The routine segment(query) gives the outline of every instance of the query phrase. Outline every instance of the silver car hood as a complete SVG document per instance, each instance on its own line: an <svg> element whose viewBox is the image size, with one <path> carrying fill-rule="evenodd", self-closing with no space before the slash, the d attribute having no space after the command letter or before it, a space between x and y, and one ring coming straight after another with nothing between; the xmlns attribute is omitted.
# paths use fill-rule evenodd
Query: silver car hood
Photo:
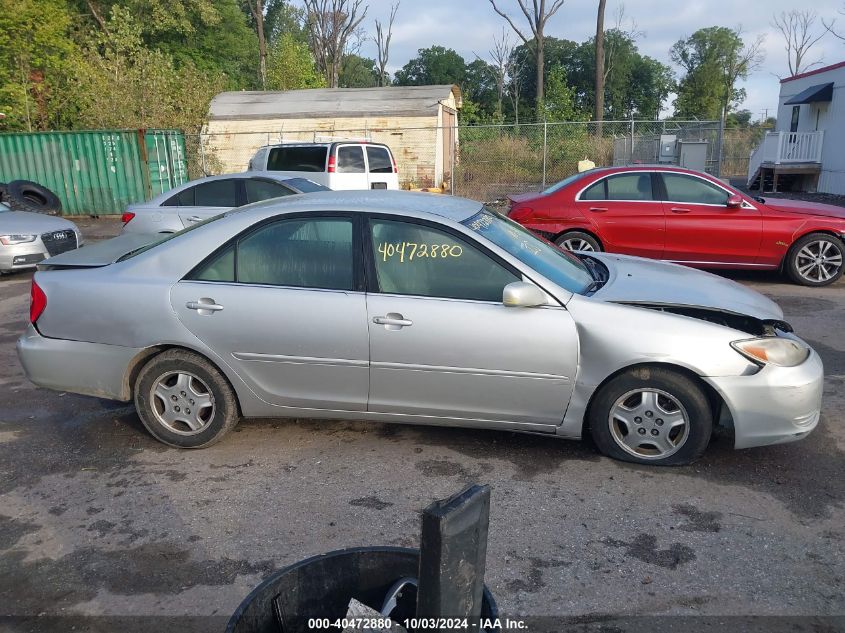
<svg viewBox="0 0 845 633"><path fill-rule="evenodd" d="M16 211L5 211L0 213L0 234L39 234L47 232L71 229L77 231L77 227L71 222L63 218L39 213Z"/></svg>
<svg viewBox="0 0 845 633"><path fill-rule="evenodd" d="M593 295L602 301L636 304L701 307L750 316L762 320L779 320L783 318L783 312L777 304L765 296L728 279L716 275L680 265L642 258L606 253L589 253L608 267L610 274L608 282Z"/></svg>
<svg viewBox="0 0 845 633"><path fill-rule="evenodd" d="M90 245L52 257L40 264L38 268L69 267L94 267L105 266L115 262L122 256L132 251L142 247L154 241L162 239L163 235L157 234L133 233L125 233L111 239L100 241Z"/></svg>

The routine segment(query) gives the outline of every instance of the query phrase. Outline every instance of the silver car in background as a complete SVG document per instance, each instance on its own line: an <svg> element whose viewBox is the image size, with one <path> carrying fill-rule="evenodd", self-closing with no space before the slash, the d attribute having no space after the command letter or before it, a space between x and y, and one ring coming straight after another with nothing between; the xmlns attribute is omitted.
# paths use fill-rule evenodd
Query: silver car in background
<svg viewBox="0 0 845 633"><path fill-rule="evenodd" d="M308 417L489 428L576 439L588 432L605 455L636 462L669 465L691 462L705 450L715 424L733 427L737 449L793 441L810 434L820 417L823 370L818 354L792 333L776 303L727 279L676 265L603 253L573 255L537 238L527 230L476 202L458 198L390 191L375 193L327 192L276 200L233 211L145 246L139 236L125 235L49 261L33 278L31 324L17 345L27 376L40 386L133 402L150 434L173 447L200 448L217 442L243 417Z"/></svg>
<svg viewBox="0 0 845 633"><path fill-rule="evenodd" d="M265 172L246 172L206 177L185 183L144 202L129 205L121 218L124 225L122 232L143 233L172 233L237 207L274 198L318 191L328 191L328 187L305 178L296 178Z"/></svg>
<svg viewBox="0 0 845 633"><path fill-rule="evenodd" d="M7 205L0 203L0 273L6 273L18 270L33 269L40 262L48 258L77 248L83 244L83 239L80 231L74 223L64 218L38 213L11 210Z"/></svg>

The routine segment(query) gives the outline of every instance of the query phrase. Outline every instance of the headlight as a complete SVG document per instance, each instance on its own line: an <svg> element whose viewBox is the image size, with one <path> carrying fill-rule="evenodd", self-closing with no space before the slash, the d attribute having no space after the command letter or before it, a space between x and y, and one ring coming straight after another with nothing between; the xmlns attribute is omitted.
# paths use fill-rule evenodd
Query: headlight
<svg viewBox="0 0 845 633"><path fill-rule="evenodd" d="M808 347L792 339L773 337L762 337L731 342L731 346L745 357L757 363L771 364L784 367L792 367L801 364L808 358L810 351Z"/></svg>
<svg viewBox="0 0 845 633"><path fill-rule="evenodd" d="M15 234L10 235L0 235L0 243L7 246L14 245L36 241L37 235Z"/></svg>

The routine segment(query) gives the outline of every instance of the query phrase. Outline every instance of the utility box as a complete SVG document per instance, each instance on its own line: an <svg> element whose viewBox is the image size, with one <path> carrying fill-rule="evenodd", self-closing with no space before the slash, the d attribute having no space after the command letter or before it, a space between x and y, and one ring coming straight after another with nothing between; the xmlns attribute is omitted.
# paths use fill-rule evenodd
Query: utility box
<svg viewBox="0 0 845 633"><path fill-rule="evenodd" d="M686 141L682 140L677 142L677 164L681 167L693 170L701 171L705 171L707 160L707 152L709 144L707 140L698 140Z"/></svg>
<svg viewBox="0 0 845 633"><path fill-rule="evenodd" d="M677 139L676 135L671 135L665 134L660 136L659 143L658 162L670 164L674 162L676 154L676 143Z"/></svg>

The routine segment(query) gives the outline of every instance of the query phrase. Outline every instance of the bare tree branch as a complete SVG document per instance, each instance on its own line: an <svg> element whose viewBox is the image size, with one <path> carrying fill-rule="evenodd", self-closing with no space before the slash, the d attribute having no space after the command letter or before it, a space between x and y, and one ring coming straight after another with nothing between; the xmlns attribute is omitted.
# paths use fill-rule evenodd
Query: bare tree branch
<svg viewBox="0 0 845 633"><path fill-rule="evenodd" d="M368 8L366 4L361 12L362 0L304 0L310 45L319 69L324 75L330 87L334 88L338 87L340 68L343 56L347 51L348 39L354 35L367 13Z"/></svg>
<svg viewBox="0 0 845 633"><path fill-rule="evenodd" d="M536 78L536 103L538 112L543 101L544 93L544 31L547 21L558 12L566 0L553 0L547 9L546 0L533 0L530 8L527 0L516 0L518 6L527 21L534 38L528 38L507 13L500 9L495 0L489 0L495 12L507 21L513 30L534 53L537 67Z"/></svg>
<svg viewBox="0 0 845 633"><path fill-rule="evenodd" d="M796 75L821 63L821 58L811 63L806 63L806 58L811 48L824 36L826 31L822 31L821 35L815 36L813 27L818 16L815 10L809 9L802 10L794 9L788 12L783 12L779 15L774 15L772 25L779 30L785 41L785 49L787 53L790 76Z"/></svg>
<svg viewBox="0 0 845 633"><path fill-rule="evenodd" d="M384 86L386 81L386 68L389 58L389 49L392 36L392 29L399 6L399 1L395 5L391 5L391 10L386 32L381 21L377 20L375 22L376 36L374 40L377 46L377 62L379 73L379 86Z"/></svg>

